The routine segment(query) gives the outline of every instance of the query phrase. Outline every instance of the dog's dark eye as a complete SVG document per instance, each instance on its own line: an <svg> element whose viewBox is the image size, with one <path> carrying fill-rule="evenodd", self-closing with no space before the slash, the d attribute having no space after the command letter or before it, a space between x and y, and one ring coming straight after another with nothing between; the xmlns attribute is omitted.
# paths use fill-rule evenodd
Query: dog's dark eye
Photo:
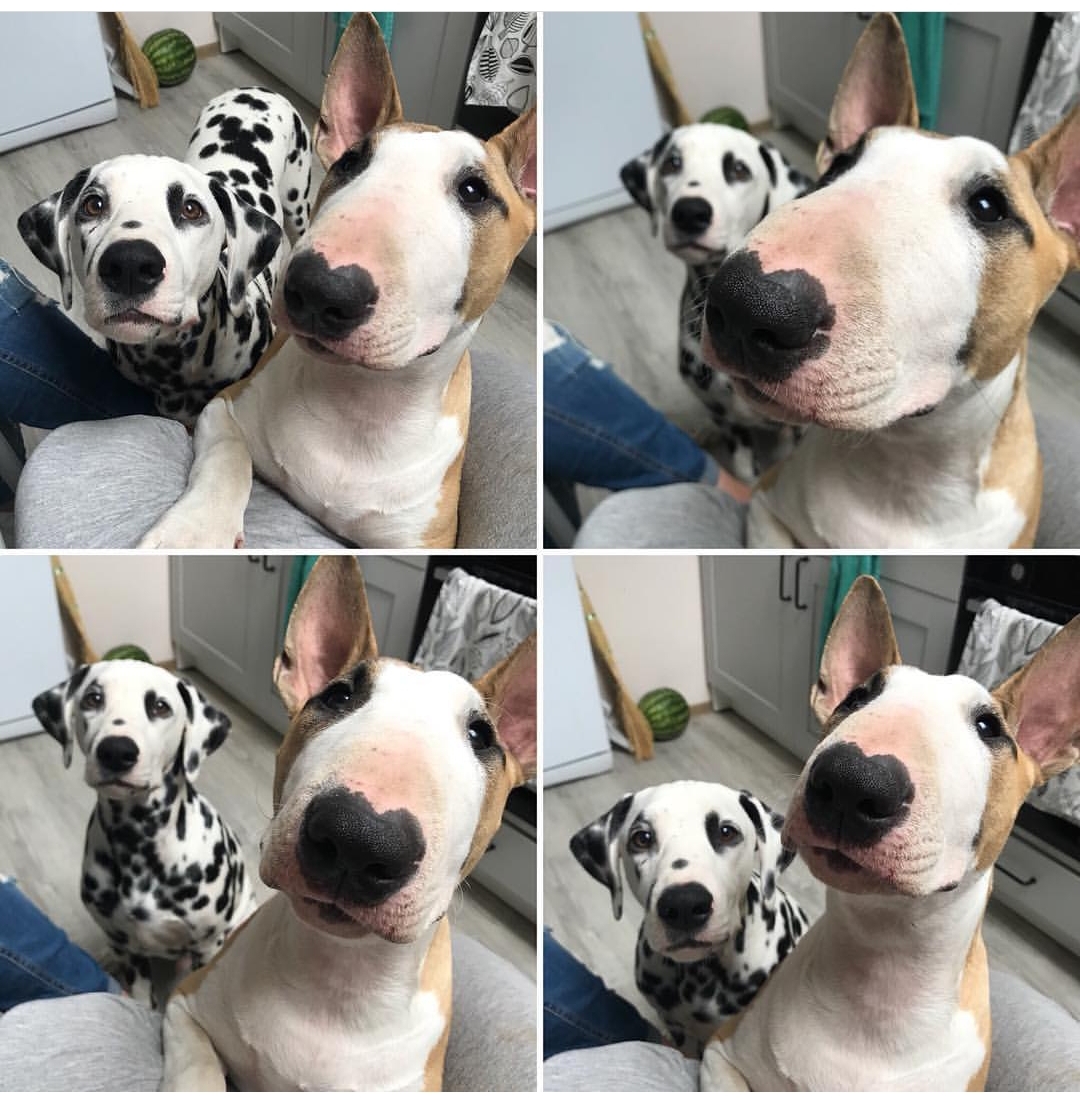
<svg viewBox="0 0 1080 1098"><path fill-rule="evenodd" d="M184 201L181 210L181 214L184 219L190 221L197 221L203 219L206 215L204 208L197 200L189 198Z"/></svg>
<svg viewBox="0 0 1080 1098"><path fill-rule="evenodd" d="M490 192L487 183L478 176L470 176L458 183L457 192L460 200L466 206L478 206L489 198Z"/></svg>
<svg viewBox="0 0 1080 1098"><path fill-rule="evenodd" d="M752 178L752 174L748 166L742 161L735 158L726 159L723 166L725 178L728 183L739 183L748 181Z"/></svg>
<svg viewBox="0 0 1080 1098"><path fill-rule="evenodd" d="M628 838L627 845L631 851L642 852L649 850L655 845L655 835L651 828L644 826L633 829Z"/></svg>
<svg viewBox="0 0 1080 1098"><path fill-rule="evenodd" d="M980 739L987 741L999 739L1006 735L1002 722L996 713L991 710L986 710L977 714L974 719L974 724Z"/></svg>
<svg viewBox="0 0 1080 1098"><path fill-rule="evenodd" d="M967 203L969 212L976 221L983 224L993 224L1007 219L1010 215L1010 209L1008 199L1001 190L992 186L985 186L974 192L969 198Z"/></svg>
<svg viewBox="0 0 1080 1098"><path fill-rule="evenodd" d="M320 699L324 705L332 710L339 710L345 707L352 699L352 688L347 682L336 682L329 685L322 693Z"/></svg>
<svg viewBox="0 0 1080 1098"><path fill-rule="evenodd" d="M850 691L837 708L847 711L854 711L860 709L867 704L870 699L870 692L866 685L862 684Z"/></svg>
<svg viewBox="0 0 1080 1098"><path fill-rule="evenodd" d="M660 176L669 176L682 170L682 161L681 156L678 152L673 150L665 158L660 167L659 172Z"/></svg>
<svg viewBox="0 0 1080 1098"><path fill-rule="evenodd" d="M152 709L153 716L163 718L171 716L173 711L171 707L164 698L159 697L153 702Z"/></svg>
<svg viewBox="0 0 1080 1098"><path fill-rule="evenodd" d="M95 194L90 194L83 201L80 208L82 215L88 218L98 218L105 212L106 206L105 200L101 195Z"/></svg>
<svg viewBox="0 0 1080 1098"><path fill-rule="evenodd" d="M715 838L723 845L732 845L740 839L741 835L737 828L729 823L722 823L715 833Z"/></svg>
<svg viewBox="0 0 1080 1098"><path fill-rule="evenodd" d="M491 748L495 740L495 731L490 722L483 718L473 718L469 723L467 730L468 741L473 750L478 753Z"/></svg>
<svg viewBox="0 0 1080 1098"><path fill-rule="evenodd" d="M95 711L101 709L104 704L104 694L100 687L96 686L92 686L85 691L80 700L80 708L85 711Z"/></svg>

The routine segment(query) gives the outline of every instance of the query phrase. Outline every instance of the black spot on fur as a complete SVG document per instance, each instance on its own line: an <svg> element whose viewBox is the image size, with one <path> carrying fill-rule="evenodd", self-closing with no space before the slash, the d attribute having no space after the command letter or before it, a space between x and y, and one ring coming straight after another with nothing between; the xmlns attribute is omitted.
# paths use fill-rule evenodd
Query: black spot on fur
<svg viewBox="0 0 1080 1098"><path fill-rule="evenodd" d="M90 664L83 664L77 669L68 682L65 694L67 698L71 698L75 692L81 685L85 679L90 669Z"/></svg>
<svg viewBox="0 0 1080 1098"><path fill-rule="evenodd" d="M750 819L755 829L759 840L763 843L765 842L765 836L764 825L757 804L752 796L745 791L741 791L739 797L739 803Z"/></svg>
<svg viewBox="0 0 1080 1098"><path fill-rule="evenodd" d="M760 143L758 147L759 153L768 171L770 186L775 187L777 183L777 173L775 164L766 144Z"/></svg>
<svg viewBox="0 0 1080 1098"><path fill-rule="evenodd" d="M190 690L185 682L177 680L177 689L184 704L187 715L188 722L194 720L194 705Z"/></svg>
<svg viewBox="0 0 1080 1098"><path fill-rule="evenodd" d="M64 187L60 197L58 215L58 220L64 219L81 192L89 176L89 167L77 173Z"/></svg>

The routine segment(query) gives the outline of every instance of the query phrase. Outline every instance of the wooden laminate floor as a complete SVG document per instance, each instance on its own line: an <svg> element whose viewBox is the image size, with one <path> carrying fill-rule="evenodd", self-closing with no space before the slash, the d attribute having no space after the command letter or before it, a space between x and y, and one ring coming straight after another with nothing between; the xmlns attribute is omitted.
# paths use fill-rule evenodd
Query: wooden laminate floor
<svg viewBox="0 0 1080 1098"><path fill-rule="evenodd" d="M707 775L732 787L751 789L777 811L785 812L801 763L731 711L694 717L682 738L657 746L655 759L641 764L617 750L612 772L547 789L544 794L544 919L557 939L612 988L632 1001L649 1018L653 1015L633 984L634 949L641 912L632 895L626 894L624 918L614 922L608 890L588 876L569 851L568 842L574 832L608 810L624 793L673 780ZM1015 973L1080 1019L1080 959L992 899L983 926L991 965ZM785 872L782 884L814 919L824 908L823 888L798 860Z"/></svg>
<svg viewBox="0 0 1080 1098"><path fill-rule="evenodd" d="M79 945L98 958L104 956L107 939L81 903L79 892L85 826L97 798L82 780L78 749L71 770L64 771L59 745L45 733L0 743L0 874L15 877L23 891ZM240 839L259 902L271 894L258 878L259 844L272 814L271 794L275 752L280 740L272 729L196 672L185 672L212 703L230 714L234 723L225 744L205 762L197 781L198 788L228 821ZM486 945L535 980L535 926L481 886L466 884L457 894L449 910L454 927Z"/></svg>

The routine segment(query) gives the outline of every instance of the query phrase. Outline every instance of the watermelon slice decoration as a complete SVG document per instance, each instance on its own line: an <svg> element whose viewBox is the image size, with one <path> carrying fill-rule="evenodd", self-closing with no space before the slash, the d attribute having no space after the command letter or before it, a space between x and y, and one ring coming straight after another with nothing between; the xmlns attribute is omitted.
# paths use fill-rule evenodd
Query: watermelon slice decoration
<svg viewBox="0 0 1080 1098"><path fill-rule="evenodd" d="M128 644L115 647L106 652L102 658L104 660L117 660L121 659L138 660L145 662L152 662L149 655L141 648L132 644Z"/></svg>
<svg viewBox="0 0 1080 1098"><path fill-rule="evenodd" d="M690 716L690 708L685 698L677 691L672 688L659 688L648 692L639 700L638 705L653 731L654 739L659 742L675 739L686 729Z"/></svg>
<svg viewBox="0 0 1080 1098"><path fill-rule="evenodd" d="M182 83L190 77L196 64L196 51L193 41L183 32L176 29L163 29L150 35L143 44L142 51L150 62L162 87L174 86Z"/></svg>

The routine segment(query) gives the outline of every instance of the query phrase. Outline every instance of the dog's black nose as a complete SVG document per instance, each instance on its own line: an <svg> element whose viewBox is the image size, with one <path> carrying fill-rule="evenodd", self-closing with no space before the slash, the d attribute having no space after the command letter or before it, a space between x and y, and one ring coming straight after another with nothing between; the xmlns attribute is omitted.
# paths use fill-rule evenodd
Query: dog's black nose
<svg viewBox="0 0 1080 1098"><path fill-rule="evenodd" d="M663 923L671 929L686 932L691 932L705 926L713 910L713 898L710 892L699 883L692 882L684 884L670 886L663 891L657 901L657 913Z"/></svg>
<svg viewBox="0 0 1080 1098"><path fill-rule="evenodd" d="M709 201L699 197L679 198L671 208L670 215L672 223L682 232L688 235L698 235L704 232L712 222L713 211Z"/></svg>
<svg viewBox="0 0 1080 1098"><path fill-rule="evenodd" d="M865 755L856 744L840 743L822 752L810 768L804 795L805 807L809 824L819 834L855 846L870 846L906 818L915 789L905 765L893 755Z"/></svg>
<svg viewBox="0 0 1080 1098"><path fill-rule="evenodd" d="M803 269L764 272L755 252L736 251L722 264L709 286L706 311L706 324L713 344L721 360L756 379L769 382L781 382L809 359L817 357L827 348L835 314L819 281Z"/></svg>
<svg viewBox="0 0 1080 1098"><path fill-rule="evenodd" d="M109 245L102 254L98 267L99 278L106 288L118 294L128 297L138 297L149 293L163 280L166 263L165 258L156 246L144 240L121 240Z"/></svg>
<svg viewBox="0 0 1080 1098"><path fill-rule="evenodd" d="M134 740L127 736L107 736L100 740L95 751L96 758L103 769L116 774L121 774L131 769L139 758L139 749Z"/></svg>
<svg viewBox="0 0 1080 1098"><path fill-rule="evenodd" d="M341 339L372 317L379 293L370 273L356 264L331 268L322 254L308 251L297 256L289 263L284 280L284 301L289 318L302 333L335 340Z"/></svg>
<svg viewBox="0 0 1080 1098"><path fill-rule="evenodd" d="M340 787L314 796L305 812L298 845L298 858L302 872L311 883L330 892L334 898L365 905L376 904L397 892L414 876L427 847L417 818L403 808L377 813L363 795Z"/></svg>

